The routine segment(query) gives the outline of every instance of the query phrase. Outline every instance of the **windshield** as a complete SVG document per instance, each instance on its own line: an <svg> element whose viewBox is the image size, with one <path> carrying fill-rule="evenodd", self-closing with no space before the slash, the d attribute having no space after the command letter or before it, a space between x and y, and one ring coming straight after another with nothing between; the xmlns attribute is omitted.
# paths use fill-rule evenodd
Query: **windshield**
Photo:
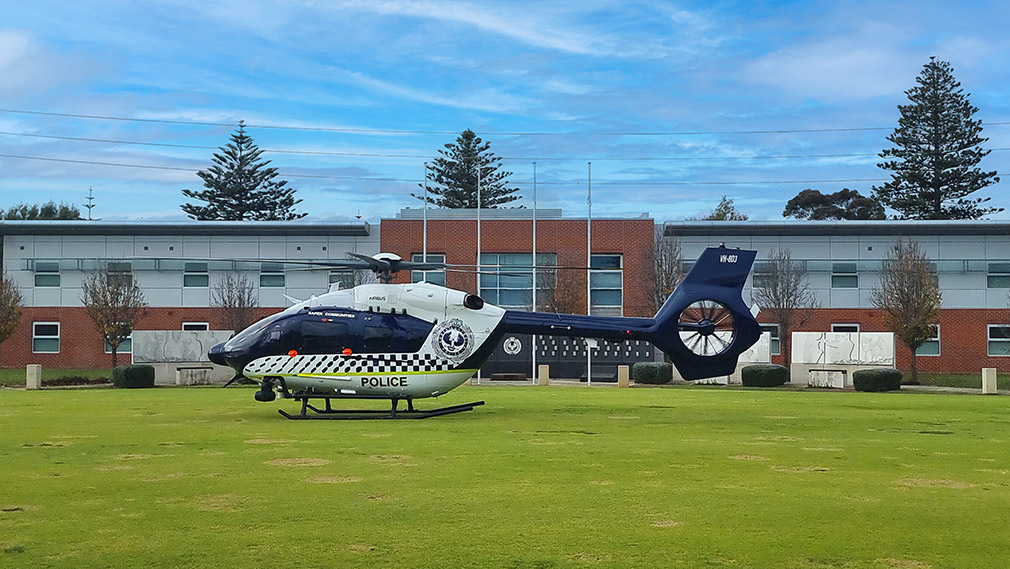
<svg viewBox="0 0 1010 569"><path fill-rule="evenodd" d="M267 317L255 323L227 341L224 348L226 352L245 349L255 343L264 329L284 315L284 311Z"/></svg>

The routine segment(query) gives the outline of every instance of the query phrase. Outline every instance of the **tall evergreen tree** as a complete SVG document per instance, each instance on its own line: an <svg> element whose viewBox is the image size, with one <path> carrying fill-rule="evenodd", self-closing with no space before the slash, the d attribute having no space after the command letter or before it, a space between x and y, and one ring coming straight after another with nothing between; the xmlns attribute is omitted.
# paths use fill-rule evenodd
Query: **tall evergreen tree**
<svg viewBox="0 0 1010 569"><path fill-rule="evenodd" d="M182 204L181 208L193 219L205 221L209 220L230 221L250 220L259 221L287 221L303 218L308 214L295 212L293 207L302 201L294 197L294 189L286 187L288 181L276 180L277 168L269 167L270 161L261 159L262 151L245 132L244 123L240 120L238 129L231 137L230 143L213 155L214 166L196 173L204 182L206 190L198 191L183 189L182 193L188 198L203 201L207 205Z"/></svg>
<svg viewBox="0 0 1010 569"><path fill-rule="evenodd" d="M919 84L905 92L911 104L898 106L901 115L896 129L887 139L896 146L879 154L886 160L877 166L892 171L892 181L874 189L876 199L897 211L899 219L978 219L1003 209L982 206L991 199L968 197L979 190L998 181L997 172L983 172L976 166L991 151L982 149L980 145L989 139L981 137L981 121L971 118L979 109L971 105L959 82L955 81L950 63L931 58L915 81Z"/></svg>
<svg viewBox="0 0 1010 569"><path fill-rule="evenodd" d="M428 178L432 184L427 187L428 202L438 207L451 208L476 208L478 177L480 182L480 208L496 208L520 199L517 188L509 188L507 179L513 173L501 170L501 157L489 151L490 143L482 140L472 130L468 129L461 133L454 143L448 143L438 151L440 156L434 159L428 173ZM412 196L424 200L424 195L412 194Z"/></svg>

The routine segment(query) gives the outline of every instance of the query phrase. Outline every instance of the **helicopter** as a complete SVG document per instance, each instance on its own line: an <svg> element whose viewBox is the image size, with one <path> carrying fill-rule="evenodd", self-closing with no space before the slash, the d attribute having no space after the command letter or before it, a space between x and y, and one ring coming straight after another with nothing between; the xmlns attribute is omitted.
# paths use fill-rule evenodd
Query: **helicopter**
<svg viewBox="0 0 1010 569"><path fill-rule="evenodd" d="M233 367L237 379L243 377L260 383L254 399L265 402L276 400L277 394L302 402L300 413L278 412L290 419L426 418L472 410L484 401L425 410L415 409L413 400L438 397L461 385L476 373L506 333L519 333L604 339L610 341L646 340L666 353L686 381L732 374L740 355L760 338L761 329L742 298L742 290L757 252L718 246L705 249L689 272L653 317L612 317L523 311L500 308L484 301L481 296L425 282L392 285L391 281L397 271L442 269L444 264L405 261L395 254L382 253L373 257L348 252L352 259L326 263L332 267L373 270L381 282L331 291L297 303L255 323L207 352L212 363ZM389 399L390 410L333 409L332 399ZM323 409L312 403L313 398L325 401ZM400 401L406 402L406 410L399 410Z"/></svg>

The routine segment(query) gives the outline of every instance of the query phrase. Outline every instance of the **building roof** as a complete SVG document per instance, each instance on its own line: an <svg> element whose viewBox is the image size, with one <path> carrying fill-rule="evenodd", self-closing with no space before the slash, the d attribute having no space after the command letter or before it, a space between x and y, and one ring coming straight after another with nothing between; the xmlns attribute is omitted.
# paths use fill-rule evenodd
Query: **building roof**
<svg viewBox="0 0 1010 569"><path fill-rule="evenodd" d="M664 223L664 236L756 235L792 236L815 235L852 235L856 236L875 235L906 236L929 235L1010 235L1010 221L974 220L932 220L926 221L906 220L858 221L669 221Z"/></svg>
<svg viewBox="0 0 1010 569"><path fill-rule="evenodd" d="M88 221L84 220L62 221L38 221L6 220L0 222L0 235L182 235L271 235L294 236L369 236L372 228L369 223L364 221L346 222L309 222L299 221L277 222L243 221L228 222L208 221L153 222L149 221Z"/></svg>

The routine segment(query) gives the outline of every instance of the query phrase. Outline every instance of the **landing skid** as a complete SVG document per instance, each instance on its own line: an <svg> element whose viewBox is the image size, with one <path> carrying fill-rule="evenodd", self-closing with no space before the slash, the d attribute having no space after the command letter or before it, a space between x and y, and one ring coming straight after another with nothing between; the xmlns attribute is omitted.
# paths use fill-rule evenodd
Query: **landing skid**
<svg viewBox="0 0 1010 569"><path fill-rule="evenodd" d="M398 409L399 399L392 399L390 410L367 410L333 409L331 405L331 397L314 394L293 394L289 397L302 402L301 409L299 414L291 414L283 410L278 410L279 414L289 419L296 420L352 420L375 419L421 419L446 415L473 410L477 406L484 405L484 401L480 401L427 410L418 410L414 408L412 399L407 399L407 408L402 410ZM324 399L326 408L320 409L310 403L310 399Z"/></svg>

